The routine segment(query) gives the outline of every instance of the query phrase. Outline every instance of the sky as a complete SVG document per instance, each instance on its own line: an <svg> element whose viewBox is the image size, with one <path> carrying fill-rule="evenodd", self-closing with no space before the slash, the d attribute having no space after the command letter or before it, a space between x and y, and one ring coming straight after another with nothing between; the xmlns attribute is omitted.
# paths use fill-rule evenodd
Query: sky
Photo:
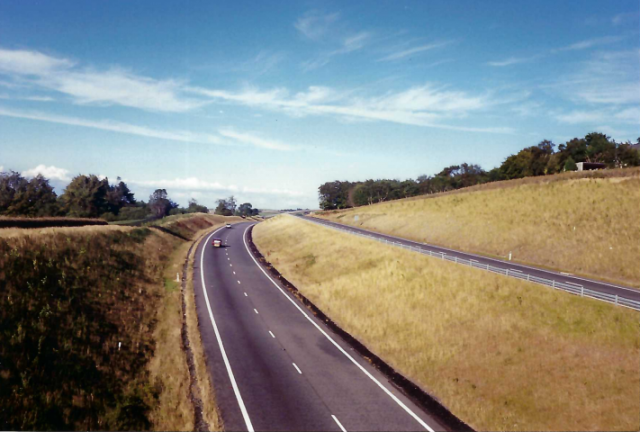
<svg viewBox="0 0 640 432"><path fill-rule="evenodd" d="M125 180L138 199L146 199L155 188L165 188L171 198L184 206L191 197L212 208L216 200L231 195L258 208L318 208L318 185L330 180L403 179L438 173L445 166L467 162L490 169L521 149L549 139L558 144L593 131L602 131L618 141L635 141L640 135L640 1L627 1L383 1L230 1L50 1L4 0L0 4L0 170L15 170L26 176L46 175L59 193L75 174L91 174Z"/></svg>

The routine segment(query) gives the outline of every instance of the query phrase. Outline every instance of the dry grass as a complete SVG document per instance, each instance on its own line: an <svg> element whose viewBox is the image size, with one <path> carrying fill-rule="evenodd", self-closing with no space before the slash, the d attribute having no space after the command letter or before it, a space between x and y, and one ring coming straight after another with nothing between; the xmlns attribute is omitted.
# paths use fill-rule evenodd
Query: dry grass
<svg viewBox="0 0 640 432"><path fill-rule="evenodd" d="M16 228L4 228L0 229L0 238L7 238L21 236L28 236L49 235L57 233L68 234L84 234L110 232L123 231L130 231L134 229L133 227L106 225L97 225L95 226L69 227L54 227L30 229Z"/></svg>
<svg viewBox="0 0 640 432"><path fill-rule="evenodd" d="M343 223L418 241L440 245L460 250L505 258L512 252L513 260L640 287L640 225L637 218L640 213L640 169L609 172L605 178L589 175L563 175L544 177L536 181L502 182L449 194L395 201L343 211L321 213L321 217Z"/></svg>
<svg viewBox="0 0 640 432"><path fill-rule="evenodd" d="M153 358L150 362L149 367L152 382L158 382L162 390L159 396L158 404L151 413L151 418L154 430L194 431L194 416L189 394L190 380L185 351L181 348L182 309L180 291L180 283L175 281L177 273L182 273L182 264L187 253L190 243L180 241L180 245L172 254L164 272L164 291L161 304L158 311L158 323L153 335L157 343ZM169 237L169 234L160 234Z"/></svg>
<svg viewBox="0 0 640 432"><path fill-rule="evenodd" d="M378 355L439 399L463 420L480 430L637 430L640 426L640 337L637 312L588 299L581 298L540 286L439 260L332 230L288 216L266 220L254 228L254 240L267 259L330 317Z"/></svg>

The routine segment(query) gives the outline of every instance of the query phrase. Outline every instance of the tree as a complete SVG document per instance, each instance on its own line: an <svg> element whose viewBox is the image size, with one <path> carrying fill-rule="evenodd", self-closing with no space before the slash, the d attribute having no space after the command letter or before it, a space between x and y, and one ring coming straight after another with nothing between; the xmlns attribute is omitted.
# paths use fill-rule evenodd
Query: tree
<svg viewBox="0 0 640 432"><path fill-rule="evenodd" d="M198 204L197 200L193 198L189 200L188 207L186 211L188 213L195 213L197 212L208 213L209 210L206 206Z"/></svg>
<svg viewBox="0 0 640 432"><path fill-rule="evenodd" d="M214 212L216 214L226 216L230 216L234 213L228 208L228 203L226 199L218 199L217 202L218 204Z"/></svg>
<svg viewBox="0 0 640 432"><path fill-rule="evenodd" d="M133 194L125 183L121 179L120 177L117 177L117 184L112 186L110 184L107 194L107 199L109 211L115 215L118 215L121 208L127 206L135 205L136 201Z"/></svg>
<svg viewBox="0 0 640 432"><path fill-rule="evenodd" d="M58 211L57 204L57 196L54 191L48 180L40 174L30 180L25 179L22 175L17 172L12 171L8 173L0 173L0 214L7 216L27 216L31 217L46 216L52 216L56 215Z"/></svg>
<svg viewBox="0 0 640 432"><path fill-rule="evenodd" d="M97 217L109 210L107 195L109 191L109 185L107 178L100 180L96 175L79 175L74 177L63 193L60 197L61 206L63 210L68 216L79 217Z"/></svg>
<svg viewBox="0 0 640 432"><path fill-rule="evenodd" d="M251 216L254 214L252 204L247 202L248 203L244 203L239 206L237 211L236 214L240 216Z"/></svg>
<svg viewBox="0 0 640 432"><path fill-rule="evenodd" d="M353 183L347 182L336 181L331 182L327 182L319 187L319 199L321 208L326 210L335 209L340 209L349 207L349 192Z"/></svg>
<svg viewBox="0 0 640 432"><path fill-rule="evenodd" d="M569 156L566 161L564 165L564 171L577 171L577 165L576 163L571 156Z"/></svg>
<svg viewBox="0 0 640 432"><path fill-rule="evenodd" d="M178 207L176 203L169 199L167 193L165 189L157 189L150 197L148 205L154 215L159 218L167 216L171 210Z"/></svg>

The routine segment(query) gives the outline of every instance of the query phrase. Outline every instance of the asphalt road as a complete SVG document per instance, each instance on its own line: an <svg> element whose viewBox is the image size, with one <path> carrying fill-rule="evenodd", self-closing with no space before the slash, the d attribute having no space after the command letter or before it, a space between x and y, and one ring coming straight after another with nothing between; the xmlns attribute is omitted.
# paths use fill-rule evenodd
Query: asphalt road
<svg viewBox="0 0 640 432"><path fill-rule="evenodd" d="M416 242L398 237L383 234L322 219L298 215L297 216L309 221L346 230L366 234L378 238L438 253L443 253L449 256L469 260L473 260L483 265L488 264L492 266L533 276L552 280L603 293L615 295L640 302L640 290L581 277L566 273L543 269L516 263L458 251L442 247Z"/></svg>
<svg viewBox="0 0 640 432"><path fill-rule="evenodd" d="M244 430L302 431L311 430L335 431L346 430L388 431L401 430L445 430L442 425L407 398L344 341L329 330L322 322L311 316L301 303L268 276L251 255L245 241L246 230L253 223L239 223L229 229L223 228L208 236L196 251L194 274L196 305L205 352L222 418L227 431ZM223 239L224 248L212 248L211 238Z"/></svg>

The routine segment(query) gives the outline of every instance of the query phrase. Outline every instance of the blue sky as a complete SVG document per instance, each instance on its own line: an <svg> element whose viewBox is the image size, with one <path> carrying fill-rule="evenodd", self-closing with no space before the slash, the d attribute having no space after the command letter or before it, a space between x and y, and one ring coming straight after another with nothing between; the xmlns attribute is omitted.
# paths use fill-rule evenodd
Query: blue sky
<svg viewBox="0 0 640 432"><path fill-rule="evenodd" d="M640 3L636 1L386 1L211 2L117 1L100 2L3 0L0 4L0 167L32 175L42 172L60 188L79 172L125 179L139 198L146 199L155 187L166 188L172 198L184 205L191 196L212 207L217 199L231 194L260 208L317 207L317 187L325 181L376 178L414 178L460 162L477 163L490 170L508 155L547 138L559 143L598 129L621 142L640 137Z"/></svg>

